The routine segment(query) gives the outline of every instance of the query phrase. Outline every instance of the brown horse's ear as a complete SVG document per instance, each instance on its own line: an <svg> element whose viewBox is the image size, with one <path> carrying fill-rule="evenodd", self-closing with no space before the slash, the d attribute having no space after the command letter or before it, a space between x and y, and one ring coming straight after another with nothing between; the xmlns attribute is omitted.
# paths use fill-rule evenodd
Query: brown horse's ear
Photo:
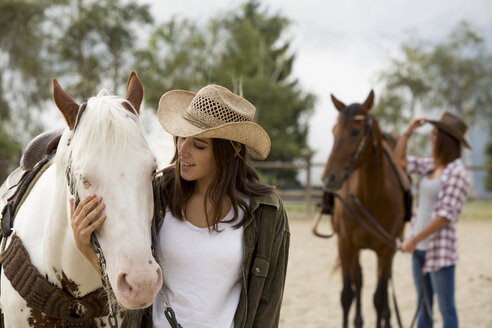
<svg viewBox="0 0 492 328"><path fill-rule="evenodd" d="M126 95L125 99L131 103L136 111L137 114L140 115L140 106L143 99L143 88L141 83L137 75L133 69L127 82ZM134 112L130 105L125 102L123 104L130 112Z"/></svg>
<svg viewBox="0 0 492 328"><path fill-rule="evenodd" d="M70 130L73 130L76 122L77 114L79 109L79 105L62 89L60 85L55 78L52 79L53 91L53 98L56 105L63 115Z"/></svg>
<svg viewBox="0 0 492 328"><path fill-rule="evenodd" d="M333 94L331 94L331 98L334 105L337 110L341 112L346 106L343 102L339 101Z"/></svg>
<svg viewBox="0 0 492 328"><path fill-rule="evenodd" d="M363 104L361 105L361 109L367 112L370 111L373 106L374 102L374 94L373 90L371 90L367 98Z"/></svg>

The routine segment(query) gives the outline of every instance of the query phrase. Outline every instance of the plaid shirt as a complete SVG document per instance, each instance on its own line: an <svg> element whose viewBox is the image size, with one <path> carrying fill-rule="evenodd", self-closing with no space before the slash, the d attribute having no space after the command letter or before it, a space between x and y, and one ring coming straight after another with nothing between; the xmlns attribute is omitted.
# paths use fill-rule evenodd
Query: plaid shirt
<svg viewBox="0 0 492 328"><path fill-rule="evenodd" d="M441 183L441 188L438 194L431 217L441 216L450 222L428 237L428 242L424 267L424 272L440 270L438 269L455 264L458 259L458 252L456 230L456 226L464 203L469 193L470 177L461 159L457 159L446 166L440 177ZM430 172L433 168L433 161L429 158L418 158L410 156L407 159L407 165L406 169L409 174L416 173L419 175L424 175ZM411 223L412 229L415 223L416 216L414 215ZM411 230L410 234L414 234Z"/></svg>

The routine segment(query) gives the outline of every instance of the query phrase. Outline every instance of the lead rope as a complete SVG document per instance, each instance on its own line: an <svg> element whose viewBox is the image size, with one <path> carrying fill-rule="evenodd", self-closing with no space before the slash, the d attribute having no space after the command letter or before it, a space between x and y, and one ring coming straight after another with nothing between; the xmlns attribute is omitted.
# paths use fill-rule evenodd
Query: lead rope
<svg viewBox="0 0 492 328"><path fill-rule="evenodd" d="M160 290L159 294L165 308L164 310L164 314L171 327L172 328L184 328L178 322L176 318L176 316L174 310L170 307L163 294Z"/></svg>
<svg viewBox="0 0 492 328"><path fill-rule="evenodd" d="M432 315L432 310L430 304L429 295L427 295L427 291L425 277L423 272L423 268L424 264L419 257L415 253L411 256L415 256L419 265L419 277L421 282L420 293L420 297L419 297L417 309L414 315L411 323L410 328L413 328L417 320L422 305L424 306L423 310L430 316L431 324L433 320ZM425 326L427 327L427 321L425 321Z"/></svg>
<svg viewBox="0 0 492 328"><path fill-rule="evenodd" d="M117 312L118 314L117 305L111 299L111 291L110 286L109 277L106 270L106 262L101 248L94 233L93 233L91 237L92 245L95 252L98 258L98 265L102 275L102 284L106 292L107 296L109 312L108 319L109 326L112 328L118 328Z"/></svg>

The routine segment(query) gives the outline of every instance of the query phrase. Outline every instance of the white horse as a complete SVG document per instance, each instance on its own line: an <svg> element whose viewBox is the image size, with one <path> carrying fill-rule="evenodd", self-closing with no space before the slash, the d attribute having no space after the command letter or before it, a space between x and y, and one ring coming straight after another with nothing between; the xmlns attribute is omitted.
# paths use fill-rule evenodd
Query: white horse
<svg viewBox="0 0 492 328"><path fill-rule="evenodd" d="M116 300L123 309L138 309L151 305L163 282L161 270L153 256L151 248L151 224L153 212L153 198L151 182L156 165L156 160L148 145L139 120L140 106L143 96L143 89L137 76L133 71L128 81L126 98L122 99L103 90L95 97L88 99L86 105L80 106L61 88L57 81L53 78L53 97L68 126L62 134L53 163L40 177L18 211L13 226L13 233L6 240L6 251L16 238L21 241L28 253L31 262L41 276L47 278L52 285L59 288L53 292L40 282L41 289L35 293L30 290L36 286L24 286L23 292L29 294L30 303L41 303L41 309L32 306L16 291L3 268L1 276L1 305L6 327L107 327L109 321L107 297L94 292L102 287L101 277L76 247L70 223L70 209L69 200L72 196L70 182L74 193L81 200L91 194L102 195L105 206L106 222L95 231L105 260L107 276ZM16 273L16 280L31 281L27 269L18 269L26 273L24 277ZM65 314L68 318L53 317L48 313ZM53 299L59 291L68 298ZM70 304L69 297L81 300ZM103 309L98 308L102 297ZM84 297L91 298L88 302L83 301ZM96 318L89 317L91 312Z"/></svg>

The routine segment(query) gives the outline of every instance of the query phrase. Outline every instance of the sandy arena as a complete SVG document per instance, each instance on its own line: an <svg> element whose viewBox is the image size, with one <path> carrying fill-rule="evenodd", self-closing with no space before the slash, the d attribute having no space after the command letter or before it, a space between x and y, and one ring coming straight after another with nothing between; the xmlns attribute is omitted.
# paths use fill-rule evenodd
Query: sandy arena
<svg viewBox="0 0 492 328"><path fill-rule="evenodd" d="M291 236L291 243L289 265L280 322L281 328L308 328L341 327L342 319L342 311L340 303L341 279L340 271L332 272L337 256L336 236L330 239L321 239L311 234L311 220L304 213L289 213ZM458 235L460 258L456 270L456 300L460 327L487 328L492 327L492 221L462 220L458 226ZM393 271L395 291L404 328L409 327L416 308L416 298L411 271L411 259L409 255L397 253L394 260ZM375 327L375 312L372 299L376 284L376 255L370 251L363 251L361 257L363 272L362 310L365 327ZM442 323L435 300L434 309L435 327L442 327ZM324 232L329 230L328 217L324 217L320 230ZM392 327L398 327L392 305ZM352 327L354 305L352 307L349 319Z"/></svg>

